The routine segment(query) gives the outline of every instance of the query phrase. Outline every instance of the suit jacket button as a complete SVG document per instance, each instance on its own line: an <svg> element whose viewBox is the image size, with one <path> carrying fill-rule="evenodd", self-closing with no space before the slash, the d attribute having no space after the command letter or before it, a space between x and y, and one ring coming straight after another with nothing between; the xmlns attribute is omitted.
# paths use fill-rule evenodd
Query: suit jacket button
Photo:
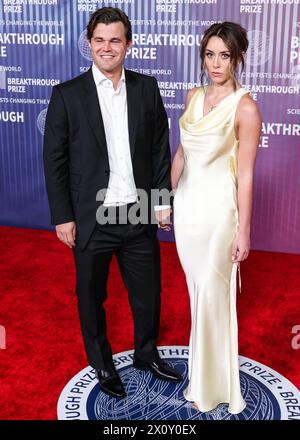
<svg viewBox="0 0 300 440"><path fill-rule="evenodd" d="M105 174L108 175L109 173L109 171L107 170L105 170Z"/></svg>

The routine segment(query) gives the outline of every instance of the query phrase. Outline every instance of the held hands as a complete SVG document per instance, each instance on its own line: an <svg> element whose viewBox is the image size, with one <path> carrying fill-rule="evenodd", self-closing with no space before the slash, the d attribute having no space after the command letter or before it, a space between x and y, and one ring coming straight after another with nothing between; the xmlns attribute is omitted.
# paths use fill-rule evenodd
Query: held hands
<svg viewBox="0 0 300 440"><path fill-rule="evenodd" d="M155 215L158 223L158 227L163 230L167 232L169 232L171 229L170 224L171 226L171 219L170 221L171 212L172 212L171 208L167 208L169 209L158 210L160 211L155 211Z"/></svg>
<svg viewBox="0 0 300 440"><path fill-rule="evenodd" d="M68 246L70 248L74 247L75 245L76 230L76 226L75 222L71 221L73 222L63 223L65 224L56 225L56 232L58 239Z"/></svg>
<svg viewBox="0 0 300 440"><path fill-rule="evenodd" d="M244 232L238 231L234 239L232 246L232 261L233 263L240 262L244 260L248 257L250 250L250 234Z"/></svg>

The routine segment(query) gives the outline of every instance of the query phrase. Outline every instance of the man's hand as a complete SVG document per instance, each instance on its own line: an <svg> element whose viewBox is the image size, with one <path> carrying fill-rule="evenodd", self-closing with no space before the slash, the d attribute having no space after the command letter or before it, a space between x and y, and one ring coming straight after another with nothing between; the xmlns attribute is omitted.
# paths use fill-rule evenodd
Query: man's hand
<svg viewBox="0 0 300 440"><path fill-rule="evenodd" d="M61 242L62 241L65 244L70 248L74 247L75 245L76 230L76 226L75 222L71 221L73 222L63 223L65 224L56 225L56 232L57 236Z"/></svg>
<svg viewBox="0 0 300 440"><path fill-rule="evenodd" d="M170 229L171 222L170 218L171 214L171 208L167 208L169 209L166 209L155 211L155 215L158 222L158 224L159 228L160 228L168 232L169 232L171 228Z"/></svg>

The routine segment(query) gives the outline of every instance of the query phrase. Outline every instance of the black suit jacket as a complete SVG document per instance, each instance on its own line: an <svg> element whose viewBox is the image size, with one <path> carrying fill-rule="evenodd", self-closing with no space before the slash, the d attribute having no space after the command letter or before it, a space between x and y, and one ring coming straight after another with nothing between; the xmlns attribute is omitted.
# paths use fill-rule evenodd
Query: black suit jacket
<svg viewBox="0 0 300 440"><path fill-rule="evenodd" d="M83 249L87 243L96 223L96 212L101 202L96 202L96 195L99 190L107 188L109 179L109 162L105 134L97 92L91 68L86 73L54 87L48 109L46 120L44 140L44 170L51 215L51 223L56 225L72 221L76 221L76 245ZM128 114L129 137L134 178L136 187L144 190L150 195L151 189L164 189L171 190L170 179L170 156L168 122L156 79L152 77L125 70ZM155 226L148 225L149 231L156 232Z"/></svg>

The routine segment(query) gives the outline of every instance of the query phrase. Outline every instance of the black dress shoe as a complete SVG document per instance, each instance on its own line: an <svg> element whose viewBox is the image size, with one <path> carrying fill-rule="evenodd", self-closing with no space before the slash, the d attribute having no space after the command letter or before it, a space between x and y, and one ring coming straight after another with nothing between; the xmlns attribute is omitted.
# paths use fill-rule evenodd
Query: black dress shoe
<svg viewBox="0 0 300 440"><path fill-rule="evenodd" d="M141 359L134 358L133 365L136 368L142 370L148 370L152 372L157 378L164 380L179 382L182 380L182 376L175 369L159 358L152 362L148 362L140 360Z"/></svg>
<svg viewBox="0 0 300 440"><path fill-rule="evenodd" d="M113 397L122 398L126 397L126 393L122 382L116 370L113 368L109 370L96 370L96 374L99 381L100 389L107 394Z"/></svg>

